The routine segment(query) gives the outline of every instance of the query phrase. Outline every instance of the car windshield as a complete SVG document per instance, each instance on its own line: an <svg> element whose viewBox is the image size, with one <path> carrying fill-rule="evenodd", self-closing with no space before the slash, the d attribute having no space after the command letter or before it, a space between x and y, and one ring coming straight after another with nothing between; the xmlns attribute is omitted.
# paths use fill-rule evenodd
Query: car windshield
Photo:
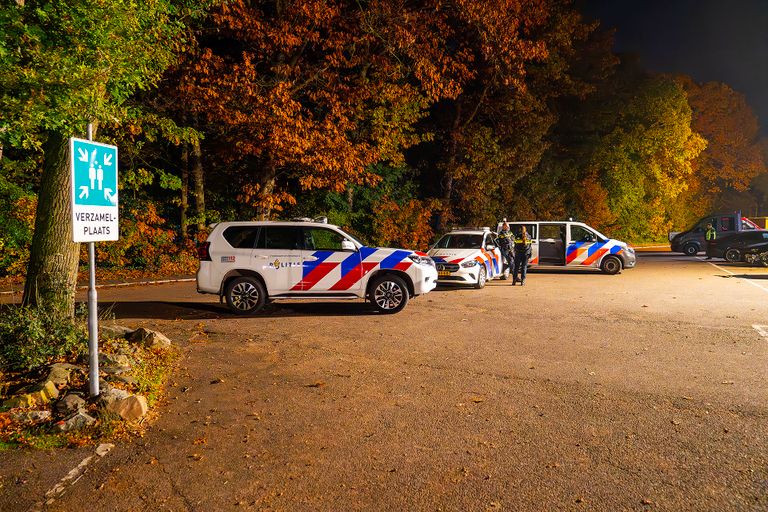
<svg viewBox="0 0 768 512"><path fill-rule="evenodd" d="M480 249L483 239L483 234L447 234L440 239L435 246L435 248L444 249Z"/></svg>

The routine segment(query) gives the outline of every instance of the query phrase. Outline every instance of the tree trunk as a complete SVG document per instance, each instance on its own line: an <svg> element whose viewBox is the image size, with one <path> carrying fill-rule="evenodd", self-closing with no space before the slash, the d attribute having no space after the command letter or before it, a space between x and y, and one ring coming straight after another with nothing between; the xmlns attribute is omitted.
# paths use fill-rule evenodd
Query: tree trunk
<svg viewBox="0 0 768 512"><path fill-rule="evenodd" d="M198 231L204 230L206 225L206 214L205 201L204 180L202 162L201 149L199 140L195 140L192 144L192 163L191 176L194 183L194 196L196 208L197 220L197 227Z"/></svg>
<svg viewBox="0 0 768 512"><path fill-rule="evenodd" d="M188 236L188 222L189 194L189 145L185 142L182 147L182 153L181 158L182 162L181 177L182 184L181 191L180 224L180 233L183 239L186 240Z"/></svg>
<svg viewBox="0 0 768 512"><path fill-rule="evenodd" d="M444 170L444 174L441 181L442 193L442 207L437 216L437 228L438 232L444 232L447 226L448 212L451 207L451 201L453 193L454 178L456 163L458 159L459 142L458 140L461 128L461 103L457 102L456 107L456 114L450 132L448 133L449 141L447 150L448 158Z"/></svg>
<svg viewBox="0 0 768 512"><path fill-rule="evenodd" d="M261 185L259 193L260 199L257 209L257 215L260 220L268 220L270 216L273 202L273 194L275 189L276 173L276 168L270 161L265 167L265 173L260 185Z"/></svg>
<svg viewBox="0 0 768 512"><path fill-rule="evenodd" d="M33 236L22 304L34 306L42 306L59 310L63 314L73 317L74 313L80 244L72 242L72 216L70 173L69 164L68 139L58 132L50 132L44 148L44 161Z"/></svg>

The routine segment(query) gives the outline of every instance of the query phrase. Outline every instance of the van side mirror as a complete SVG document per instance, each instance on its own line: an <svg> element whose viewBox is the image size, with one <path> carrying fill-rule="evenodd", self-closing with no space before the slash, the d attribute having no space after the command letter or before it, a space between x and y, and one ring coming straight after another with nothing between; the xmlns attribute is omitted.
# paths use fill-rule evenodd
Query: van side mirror
<svg viewBox="0 0 768 512"><path fill-rule="evenodd" d="M349 240L344 239L346 240L342 240L341 245L341 249L344 251L356 251L357 249L354 243Z"/></svg>
<svg viewBox="0 0 768 512"><path fill-rule="evenodd" d="M491 244L487 244L486 246L486 250L489 251L493 250L497 247L495 245Z"/></svg>

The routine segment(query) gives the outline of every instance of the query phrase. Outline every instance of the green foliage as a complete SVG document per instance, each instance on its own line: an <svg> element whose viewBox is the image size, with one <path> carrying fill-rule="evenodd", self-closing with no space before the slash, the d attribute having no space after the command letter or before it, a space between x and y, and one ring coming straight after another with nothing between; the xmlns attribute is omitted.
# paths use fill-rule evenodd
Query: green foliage
<svg viewBox="0 0 768 512"><path fill-rule="evenodd" d="M67 135L84 132L86 123L92 121L108 125L129 117L123 103L137 91L147 89L157 82L164 70L173 63L186 43L184 19L204 2L188 2L191 9L184 3L171 0L155 0L146 2L82 0L27 1L23 3L4 7L0 12L0 110L4 114L0 124L0 144L25 149L40 149L45 131L55 131Z"/></svg>
<svg viewBox="0 0 768 512"><path fill-rule="evenodd" d="M0 225L4 226L0 234L0 276L22 273L25 269L29 247L31 241L34 216L35 197L24 189L6 180L4 176L0 173Z"/></svg>
<svg viewBox="0 0 768 512"><path fill-rule="evenodd" d="M0 309L0 365L7 370L16 371L29 371L49 363L74 356L79 357L87 351L87 335L82 324L60 315L54 311L43 308L19 307L10 306Z"/></svg>

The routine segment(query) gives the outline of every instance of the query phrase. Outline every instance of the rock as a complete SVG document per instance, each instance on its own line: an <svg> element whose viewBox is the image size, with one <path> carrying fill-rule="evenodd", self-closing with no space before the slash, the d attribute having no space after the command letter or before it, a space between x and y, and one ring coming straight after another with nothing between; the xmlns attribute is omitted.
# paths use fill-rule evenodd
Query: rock
<svg viewBox="0 0 768 512"><path fill-rule="evenodd" d="M18 407L33 407L36 405L41 405L49 402L50 400L58 398L59 394L58 390L52 381L48 380L32 387L28 393L15 396L3 402L3 406L11 408Z"/></svg>
<svg viewBox="0 0 768 512"><path fill-rule="evenodd" d="M126 421L135 421L141 418L147 413L148 409L146 398L140 395L132 395L124 399L110 403L107 407L107 411L117 414Z"/></svg>
<svg viewBox="0 0 768 512"><path fill-rule="evenodd" d="M53 382L57 387L67 385L70 379L71 372L76 369L81 369L78 366L66 363L56 363L51 366L47 379L48 380Z"/></svg>
<svg viewBox="0 0 768 512"><path fill-rule="evenodd" d="M117 374L109 376L110 381L116 382L131 386L137 384L136 379L129 375L120 375Z"/></svg>
<svg viewBox="0 0 768 512"><path fill-rule="evenodd" d="M32 411L27 411L19 412L11 414L11 419L19 423L35 423L49 420L51 417L51 412L48 410L34 410Z"/></svg>
<svg viewBox="0 0 768 512"><path fill-rule="evenodd" d="M96 420L85 412L79 411L59 422L55 424L55 429L59 432L67 432L80 429L86 426L93 424Z"/></svg>
<svg viewBox="0 0 768 512"><path fill-rule="evenodd" d="M100 333L103 337L110 338L126 338L134 332L134 330L127 327L115 324L101 324L100 327Z"/></svg>
<svg viewBox="0 0 768 512"><path fill-rule="evenodd" d="M131 342L142 343L147 348L155 349L158 348L162 349L170 347L171 341L166 336L159 332L143 328L139 328L131 334L129 338Z"/></svg>
<svg viewBox="0 0 768 512"><path fill-rule="evenodd" d="M116 367L130 367L133 363L131 359L127 355L121 354L115 354L99 353L99 361L100 365Z"/></svg>
<svg viewBox="0 0 768 512"><path fill-rule="evenodd" d="M109 376L114 375L118 375L130 372L132 368L129 366L105 366L99 369Z"/></svg>
<svg viewBox="0 0 768 512"><path fill-rule="evenodd" d="M86 406L86 401L78 395L72 394L68 394L57 402L55 407L57 412L63 416L67 416L75 413L84 410Z"/></svg>
<svg viewBox="0 0 768 512"><path fill-rule="evenodd" d="M124 390L118 388L114 388L110 386L102 386L101 391L99 397L100 402L109 410L109 407L112 403L123 400L129 397L130 393Z"/></svg>

